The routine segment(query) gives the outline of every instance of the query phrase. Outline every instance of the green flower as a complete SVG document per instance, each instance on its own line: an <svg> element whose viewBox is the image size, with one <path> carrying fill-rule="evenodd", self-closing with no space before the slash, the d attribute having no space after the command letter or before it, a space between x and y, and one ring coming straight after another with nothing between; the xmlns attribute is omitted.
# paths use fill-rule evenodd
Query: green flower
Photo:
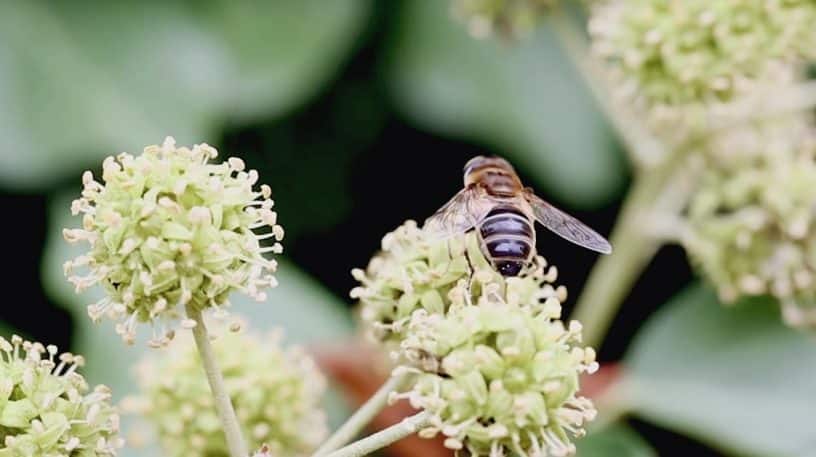
<svg viewBox="0 0 816 457"><path fill-rule="evenodd" d="M516 38L530 33L538 24L543 16L549 9L555 0L453 0L452 7L452 14L466 24L469 32L474 38L484 38L492 35L497 32L507 37Z"/></svg>
<svg viewBox="0 0 816 457"><path fill-rule="evenodd" d="M729 131L708 145L707 158L701 180L690 202L686 225L681 234L681 240L692 261L717 288L722 301L731 302L745 296L771 295L780 301L786 323L798 327L816 327L816 230L814 223L816 207L816 133L810 125L799 118L758 126L751 126Z"/></svg>
<svg viewBox="0 0 816 457"><path fill-rule="evenodd" d="M443 314L455 303L478 304L497 296L507 303L516 305L523 304L560 312L562 301L566 299L567 292L565 287L551 284L558 278L556 266L549 266L541 256L534 259L534 267L525 275L507 279L498 274L483 256L475 233L440 241L428 235L412 221L408 221L382 239L382 251L371 260L366 271L356 269L351 272L362 285L351 290L351 297L359 299L361 315L369 334L374 340L384 342L393 350L405 337L406 326L415 311L422 310L436 314Z"/></svg>
<svg viewBox="0 0 816 457"><path fill-rule="evenodd" d="M137 157L124 153L104 160L102 183L96 181L90 172L84 173L82 197L72 203L72 214L83 213L82 229L64 229L64 238L70 242L87 241L91 247L90 252L66 263L65 271L78 292L100 282L104 287L108 297L88 307L89 316L96 321L104 316L117 320L116 331L129 343L133 341L137 322L150 322L155 328L151 346L165 345L174 334L172 322L182 318L185 304L201 309L221 308L230 293L238 290L260 301L265 299L264 289L277 285L275 277L276 261L263 257L267 252L280 253L283 247L277 241L265 248L260 241L265 239L282 240L283 228L277 224L269 187L265 185L254 191L258 176L255 170L246 171L243 160L231 158L222 163L209 163L218 153L206 144L196 145L191 149L177 146L169 136L161 146L149 146ZM86 275L72 275L76 267L90 270ZM266 233L257 234L253 231L267 227Z"/></svg>
<svg viewBox="0 0 816 457"><path fill-rule="evenodd" d="M318 407L325 388L325 381L312 359L299 348L281 349L281 332L272 333L263 337L240 331L234 323L230 330L213 341L216 358L223 373L228 393L250 448L257 449L263 444L269 454L281 456L308 456L327 434L324 412ZM140 413L155 427L159 443L168 457L199 455L211 457L228 456L228 450L207 381L203 375L197 350L191 337L179 338L164 351L152 354L139 366L140 396L127 401L127 411Z"/></svg>
<svg viewBox="0 0 816 457"><path fill-rule="evenodd" d="M583 435L583 423L595 417L595 411L589 399L577 396L580 372L594 372L598 367L593 349L575 346L580 340L581 324L572 321L567 329L560 320L561 304L567 293L563 286L553 287L558 271L539 256L524 276L506 278L495 272L481 253L477 235L472 233L444 240L434 238L409 221L383 238L382 251L372 259L366 272L357 269L352 273L363 285L352 290L352 296L360 299L362 316L374 338L390 348L399 372L415 372L417 380L409 390L392 396L410 399L411 404L432 414L431 425L419 433L425 438L441 433L446 436L445 445L454 450L465 449L473 456L528 455L564 455L575 451L570 437Z"/></svg>
<svg viewBox="0 0 816 457"><path fill-rule="evenodd" d="M816 3L812 0L609 0L595 3L589 25L595 53L609 62L613 78L620 82L620 93L651 114L652 120L676 131L678 118L690 123L695 128L705 128L707 112L763 86L776 90L779 84L795 77L791 65L816 56Z"/></svg>
<svg viewBox="0 0 816 457"><path fill-rule="evenodd" d="M408 398L413 406L433 413L432 425L420 432L422 437L432 437L441 432L446 437L445 446L454 450L465 449L473 456L529 455L544 456L562 456L576 451L570 437L582 437L584 423L594 418L596 413L590 400L575 395L579 388L579 373L594 372L598 367L593 349L574 346L580 339L581 325L574 321L566 328L556 317L557 311L507 304L497 299L476 305L454 305L446 315L433 314L420 310L414 313L408 325L410 336L403 341L402 348L408 360L420 361L418 380L410 391L394 396Z"/></svg>
<svg viewBox="0 0 816 457"><path fill-rule="evenodd" d="M81 457L114 456L124 442L118 437L119 417L110 403L111 393L106 386L98 385L91 391L85 380L76 370L84 364L84 358L68 353L59 354L56 346L26 341L15 335L10 342L0 336L0 444L0 457L50 457L73 456Z"/></svg>

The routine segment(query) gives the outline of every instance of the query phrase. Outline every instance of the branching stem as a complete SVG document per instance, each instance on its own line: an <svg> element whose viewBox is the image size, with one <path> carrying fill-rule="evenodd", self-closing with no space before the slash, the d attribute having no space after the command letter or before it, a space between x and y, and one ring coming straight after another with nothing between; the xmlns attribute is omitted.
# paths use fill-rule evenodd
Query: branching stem
<svg viewBox="0 0 816 457"><path fill-rule="evenodd" d="M326 455L326 457L361 457L367 455L376 451L416 432L429 423L431 415L428 411L424 411L404 419L400 422L392 426Z"/></svg>
<svg viewBox="0 0 816 457"><path fill-rule="evenodd" d="M411 375L406 373L392 376L342 425L320 447L314 454L315 457L327 454L337 449L346 444L356 437L386 405L390 394L403 386Z"/></svg>

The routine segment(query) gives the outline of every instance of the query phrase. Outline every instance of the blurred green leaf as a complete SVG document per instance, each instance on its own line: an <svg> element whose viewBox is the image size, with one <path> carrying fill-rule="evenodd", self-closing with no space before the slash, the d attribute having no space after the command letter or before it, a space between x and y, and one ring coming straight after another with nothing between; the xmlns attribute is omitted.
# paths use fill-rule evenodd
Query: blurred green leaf
<svg viewBox="0 0 816 457"><path fill-rule="evenodd" d="M576 457L654 457L657 455L641 437L633 430L627 426L620 424L615 424L596 432L592 432L586 437L576 440L577 450Z"/></svg>
<svg viewBox="0 0 816 457"><path fill-rule="evenodd" d="M226 1L188 2L104 2L97 0L79 0L71 2L13 1L0 7L0 182L10 187L33 188L93 164L102 156L125 150L138 152L144 145L161 142L165 135L173 135L183 144L211 140L225 121L244 121L263 116L278 116L315 94L348 54L366 16L369 3L357 0L282 2ZM65 166L64 157L70 157L72 169Z"/></svg>
<svg viewBox="0 0 816 457"><path fill-rule="evenodd" d="M783 457L816 455L816 437L813 424L816 383L816 340L781 325L778 307L766 299L748 300L733 307L724 307L718 303L715 294L702 286L693 286L676 297L649 322L635 341L627 358L629 375L626 386L636 412L660 425L695 437L716 447L747 455Z"/></svg>
<svg viewBox="0 0 816 457"><path fill-rule="evenodd" d="M17 334L24 338L29 338L25 333L22 333L14 329L13 326L3 321L0 321L0 336L1 336L7 339L10 339L12 335Z"/></svg>
<svg viewBox="0 0 816 457"><path fill-rule="evenodd" d="M126 346L115 332L113 324L110 320L94 325L86 315L86 305L102 298L102 291L98 287L80 295L74 294L72 287L64 277L61 266L65 261L86 251L86 245L70 245L61 238L62 227L75 227L79 222L69 211L71 195L58 195L49 205L50 221L42 270L43 284L49 296L73 313L77 324L75 352L85 355L88 362L82 372L91 383L103 383L112 388L116 402L138 390L132 369L146 354L157 351L147 347L146 341L151 329L139 327L139 337L133 346ZM231 312L247 318L250 331L262 331L275 327L284 327L286 344L308 344L347 338L353 333L353 322L343 303L317 282L298 270L296 266L283 260L276 275L281 285L269 292L268 302L260 303L235 295ZM330 392L326 402L331 424L336 425L347 413L345 405L336 393ZM143 457L160 455L154 447L143 449L127 449L119 455L126 457ZM133 430L137 422L130 418L125 418L123 430Z"/></svg>
<svg viewBox="0 0 816 457"><path fill-rule="evenodd" d="M590 206L608 202L622 186L625 170L623 157L614 148L610 131L575 70L561 52L554 37L545 28L519 43L472 39L466 32L466 28L449 15L449 1L421 0L405 2L394 39L388 67L391 89L402 109L415 121L427 128L448 134L473 138L490 143L527 170L532 170L538 188L572 204Z"/></svg>
<svg viewBox="0 0 816 457"><path fill-rule="evenodd" d="M228 114L235 121L253 120L260 117L277 116L315 94L345 60L367 17L369 8L369 0L334 0L330 1L312 0L287 1L213 0L203 6L204 16L226 46L232 65L228 91Z"/></svg>

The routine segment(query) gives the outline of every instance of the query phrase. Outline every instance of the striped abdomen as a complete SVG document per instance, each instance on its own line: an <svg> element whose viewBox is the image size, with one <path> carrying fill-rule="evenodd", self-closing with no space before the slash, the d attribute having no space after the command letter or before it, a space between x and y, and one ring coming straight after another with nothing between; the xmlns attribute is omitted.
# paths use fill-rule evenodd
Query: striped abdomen
<svg viewBox="0 0 816 457"><path fill-rule="evenodd" d="M479 229L481 237L483 254L491 261L495 269L504 276L517 276L529 262L535 247L535 232L530 219L517 209L511 206L498 206L490 211L481 223Z"/></svg>

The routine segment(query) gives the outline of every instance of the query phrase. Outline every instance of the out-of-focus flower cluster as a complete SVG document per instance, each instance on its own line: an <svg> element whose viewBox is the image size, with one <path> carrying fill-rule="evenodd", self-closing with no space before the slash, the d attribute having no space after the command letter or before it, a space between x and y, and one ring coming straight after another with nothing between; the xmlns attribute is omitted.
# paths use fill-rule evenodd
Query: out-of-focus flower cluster
<svg viewBox="0 0 816 457"><path fill-rule="evenodd" d="M65 271L78 292L98 283L104 286L107 297L88 307L89 316L95 321L106 315L117 321L116 330L127 342L133 342L137 322L151 322L154 329L153 346L165 345L174 335L173 325L166 325L183 317L183 306L188 305L200 309L221 308L232 291L242 291L260 301L265 299L264 288L276 286L276 261L264 258L266 252L281 253L282 247L278 241L263 247L261 239L283 239L283 229L277 222L268 185L253 189L259 179L256 170L246 171L242 159L230 158L224 163L208 163L218 155L215 149L205 144L196 145L191 149L177 146L169 136L161 146L148 146L139 157L124 153L106 159L103 164L102 182L96 181L90 171L83 174L83 195L72 203L74 215L83 214L82 229L65 229L64 236L69 242L87 241L91 246L91 251L65 264ZM83 275L75 274L77 267L88 271ZM259 235L253 232L264 228L265 232Z"/></svg>
<svg viewBox="0 0 816 457"><path fill-rule="evenodd" d="M743 296L772 295L781 302L785 321L794 327L816 326L816 184L816 131L804 116L747 125L724 132L706 144L706 160L701 179L688 208L688 225L681 238L692 260L716 286L723 301L731 302Z"/></svg>
<svg viewBox="0 0 816 457"><path fill-rule="evenodd" d="M447 448L467 450L471 455L498 456L513 453L520 455L559 456L575 452L571 437L582 436L584 424L596 415L589 399L577 396L580 373L596 371L597 365L593 349L579 347L581 324L572 321L567 327L559 320L567 289L553 286L558 271L539 256L523 277L506 278L495 272L481 253L475 233L444 240L435 239L410 221L383 238L383 251L373 258L366 272L357 269L353 275L364 284L352 292L360 300L363 316L373 336L388 347L399 365L397 372L415 373L416 383L393 398L408 398L411 404L432 414L431 424L419 433L428 438L442 432Z"/></svg>
<svg viewBox="0 0 816 457"><path fill-rule="evenodd" d="M312 359L298 347L282 349L280 332L260 336L244 331L229 331L212 341L216 358L223 373L228 394L250 448L257 449L263 444L268 454L279 456L308 456L327 434L326 416L319 405L326 386L325 380ZM141 414L153 425L165 454L171 457L202 455L214 457L229 455L221 424L192 338L179 338L164 351L152 354L140 364L138 372L142 392L139 397L127 399L126 406L128 412Z"/></svg>
<svg viewBox="0 0 816 457"><path fill-rule="evenodd" d="M69 456L96 457L114 456L124 442L118 437L119 417L114 407L110 405L111 393L107 386L99 385L91 390L85 380L76 370L85 363L81 356L65 353L59 354L55 346L26 341L15 335L10 342L0 336L0 444L0 457Z"/></svg>
<svg viewBox="0 0 816 457"><path fill-rule="evenodd" d="M751 92L764 92L758 88L777 90L780 85L797 78L797 66L802 60L816 56L816 2L809 0L634 0L607 0L594 2L589 28L595 54L608 61L612 79L616 81L621 95L649 114L650 120L664 132L677 130L679 120L692 129L705 127L706 115Z"/></svg>
<svg viewBox="0 0 816 457"><path fill-rule="evenodd" d="M542 17L552 6L555 0L453 0L451 7L454 16L466 24L469 33L476 38L485 38L495 34L510 38L519 38L531 32L539 23Z"/></svg>

